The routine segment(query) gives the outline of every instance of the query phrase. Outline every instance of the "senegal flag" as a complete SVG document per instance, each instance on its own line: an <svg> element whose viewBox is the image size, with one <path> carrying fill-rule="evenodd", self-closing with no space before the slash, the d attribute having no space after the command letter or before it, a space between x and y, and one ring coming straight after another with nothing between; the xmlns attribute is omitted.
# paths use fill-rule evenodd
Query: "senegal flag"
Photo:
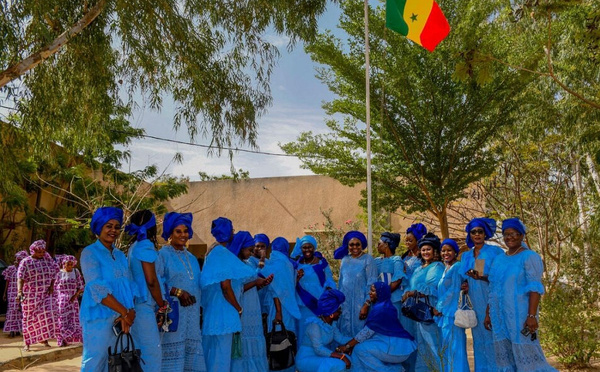
<svg viewBox="0 0 600 372"><path fill-rule="evenodd" d="M438 5L434 0L386 0L386 27L403 35L409 39L429 50L431 52L448 35L450 28L447 20Z"/></svg>

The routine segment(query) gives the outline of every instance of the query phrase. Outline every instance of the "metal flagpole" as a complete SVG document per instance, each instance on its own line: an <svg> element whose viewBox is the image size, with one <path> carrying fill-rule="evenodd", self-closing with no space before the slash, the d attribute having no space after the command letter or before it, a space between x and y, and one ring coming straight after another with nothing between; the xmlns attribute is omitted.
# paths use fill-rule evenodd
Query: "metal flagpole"
<svg viewBox="0 0 600 372"><path fill-rule="evenodd" d="M368 0L364 0L365 32L365 67L366 89L366 136L367 144L366 153L367 159L367 201L368 223L368 232L367 236L369 249L369 254L373 254L372 221L372 205L371 182L371 150L370 127L370 70L369 47L369 34L368 21L369 9Z"/></svg>

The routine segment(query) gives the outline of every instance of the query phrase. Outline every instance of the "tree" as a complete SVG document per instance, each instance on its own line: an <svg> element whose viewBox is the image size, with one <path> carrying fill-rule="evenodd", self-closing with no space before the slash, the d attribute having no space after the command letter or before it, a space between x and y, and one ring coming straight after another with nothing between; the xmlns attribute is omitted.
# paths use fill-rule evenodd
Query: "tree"
<svg viewBox="0 0 600 372"><path fill-rule="evenodd" d="M474 182L489 174L494 166L494 158L487 148L489 141L503 127L512 122L518 103L518 95L528 80L523 73L511 71L503 66L487 65L483 68L469 64L468 54L475 49L504 48L500 31L493 16L498 3L493 1L470 2L447 0L439 3L454 29L432 54L409 42L405 38L386 29L384 25L384 9L372 9L370 17L371 69L371 99L373 170L373 198L375 207L394 212L400 207L409 212L429 211L438 220L443 237L449 236L447 210L450 203L465 196L465 190ZM326 66L318 71L318 77L339 97L324 106L330 115L341 114L344 118L343 124L333 118L326 123L332 132L323 136L303 132L296 142L285 144L282 148L288 153L298 155L303 162L303 166L318 174L328 175L347 185L354 185L365 180L365 156L366 146L365 131L359 123L365 121L365 97L362 7L359 3L349 2L342 5L341 27L349 36L345 44L327 31L306 47L313 59Z"/></svg>

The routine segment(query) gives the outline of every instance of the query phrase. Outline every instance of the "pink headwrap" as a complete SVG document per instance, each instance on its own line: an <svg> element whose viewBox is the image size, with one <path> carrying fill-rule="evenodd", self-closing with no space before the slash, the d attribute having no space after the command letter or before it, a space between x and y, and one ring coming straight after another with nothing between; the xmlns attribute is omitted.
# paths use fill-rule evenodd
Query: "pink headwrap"
<svg viewBox="0 0 600 372"><path fill-rule="evenodd" d="M64 265L68 262L73 262L73 266L77 265L77 260L74 256L70 255L64 255L59 265L61 266L59 267L64 267Z"/></svg>
<svg viewBox="0 0 600 372"><path fill-rule="evenodd" d="M21 261L25 258L29 256L29 254L24 250L23 250L16 253L15 256L16 261L20 262Z"/></svg>
<svg viewBox="0 0 600 372"><path fill-rule="evenodd" d="M46 242L43 240L37 240L30 245L29 250L31 255L38 251L45 251L46 249Z"/></svg>

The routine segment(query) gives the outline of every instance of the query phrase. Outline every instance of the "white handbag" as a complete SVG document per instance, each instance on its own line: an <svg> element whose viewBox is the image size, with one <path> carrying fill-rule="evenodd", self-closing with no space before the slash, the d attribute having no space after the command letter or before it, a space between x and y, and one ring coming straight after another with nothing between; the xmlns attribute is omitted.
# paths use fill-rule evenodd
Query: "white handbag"
<svg viewBox="0 0 600 372"><path fill-rule="evenodd" d="M477 318L470 299L468 294L464 294L461 290L458 303L458 308L455 313L455 317L454 324L458 327L467 329L468 328L473 328L477 326ZM464 304L462 300L464 295L465 299Z"/></svg>

